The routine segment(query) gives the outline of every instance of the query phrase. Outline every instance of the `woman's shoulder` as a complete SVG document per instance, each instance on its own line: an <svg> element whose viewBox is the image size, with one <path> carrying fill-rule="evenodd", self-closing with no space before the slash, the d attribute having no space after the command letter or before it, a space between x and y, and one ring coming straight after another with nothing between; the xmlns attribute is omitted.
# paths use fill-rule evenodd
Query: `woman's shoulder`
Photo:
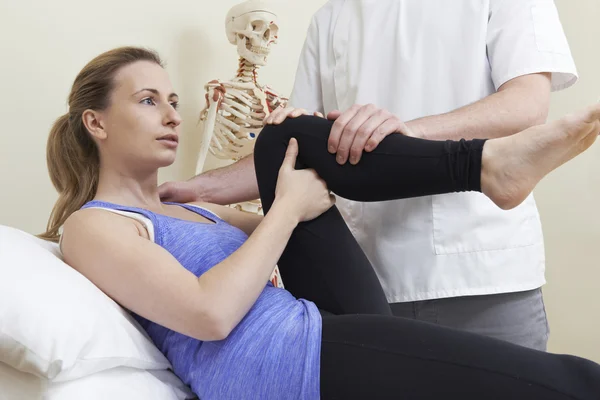
<svg viewBox="0 0 600 400"><path fill-rule="evenodd" d="M140 236L148 238L148 233L142 223L134 219L106 210L98 208L84 208L76 211L68 217L63 225L63 232L61 236L61 243L63 238L76 237L84 238L89 237L91 238L105 235L116 236L129 236L132 232L136 233Z"/></svg>
<svg viewBox="0 0 600 400"><path fill-rule="evenodd" d="M119 225L123 225L123 218L109 210L98 208L82 208L71 214L66 220L64 225L64 229L71 228L75 228L79 229L83 227L89 227L87 228L109 225L115 228L119 228Z"/></svg>

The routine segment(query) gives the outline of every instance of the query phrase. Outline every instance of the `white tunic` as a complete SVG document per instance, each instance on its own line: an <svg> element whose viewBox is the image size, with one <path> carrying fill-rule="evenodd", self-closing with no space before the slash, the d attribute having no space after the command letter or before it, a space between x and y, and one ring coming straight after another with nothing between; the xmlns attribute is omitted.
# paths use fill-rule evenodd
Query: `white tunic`
<svg viewBox="0 0 600 400"><path fill-rule="evenodd" d="M493 93L508 80L529 73L552 72L552 90L568 88L577 81L577 72L553 0L331 0L314 15L302 53L290 102L292 106L327 112L335 109L344 110L355 104L372 103L393 113L405 121L448 112L477 101ZM372 263L390 302L413 301L458 296L513 292L538 288L545 283L544 248L540 218L532 195L517 209L502 211L481 193L460 193L377 203L358 203L338 198L338 206L351 230Z"/></svg>

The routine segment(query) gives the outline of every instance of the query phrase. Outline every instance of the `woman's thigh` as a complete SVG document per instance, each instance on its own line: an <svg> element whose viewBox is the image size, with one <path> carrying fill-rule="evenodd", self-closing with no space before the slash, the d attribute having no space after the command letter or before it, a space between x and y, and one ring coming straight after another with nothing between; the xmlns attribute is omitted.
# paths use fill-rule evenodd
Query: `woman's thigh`
<svg viewBox="0 0 600 400"><path fill-rule="evenodd" d="M451 398L474 399L600 399L600 366L590 361L571 356L555 355L525 348L502 341L423 322L394 317L370 315L324 316L321 358L321 399L428 399Z"/></svg>

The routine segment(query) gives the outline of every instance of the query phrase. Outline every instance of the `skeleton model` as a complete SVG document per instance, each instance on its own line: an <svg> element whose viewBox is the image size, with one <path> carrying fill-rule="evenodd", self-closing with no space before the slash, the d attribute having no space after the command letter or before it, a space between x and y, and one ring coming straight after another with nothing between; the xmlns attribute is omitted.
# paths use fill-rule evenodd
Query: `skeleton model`
<svg viewBox="0 0 600 400"><path fill-rule="evenodd" d="M229 42L236 45L240 60L237 76L228 81L213 80L206 84L206 106L201 113L201 119L204 123L203 140L196 168L196 174L201 173L209 150L216 158L237 161L253 152L255 141L263 126L263 119L276 108L285 106L287 99L281 97L269 87L260 85L257 81L257 71L260 66L266 65L271 45L277 43L278 34L277 15L269 9L268 2L263 0L249 0L235 6L228 13L226 19L226 31ZM260 201L231 205L241 210L257 213L261 212Z"/></svg>
<svg viewBox="0 0 600 400"><path fill-rule="evenodd" d="M266 65L271 45L277 43L278 33L277 16L270 8L266 0L248 0L233 7L228 13L226 19L226 31L229 42L236 45L240 60L237 75L229 81L213 80L205 84L206 96L206 107L202 110L200 119L205 122L201 148L196 167L196 175L202 172L209 151L218 158L233 161L238 161L253 152L256 138L263 127L263 119L278 107L285 107L288 99L281 97L269 87L260 85L257 81L257 71L260 66ZM259 200L231 205L237 209L262 215L262 208ZM277 267L271 279L275 287L284 287Z"/></svg>

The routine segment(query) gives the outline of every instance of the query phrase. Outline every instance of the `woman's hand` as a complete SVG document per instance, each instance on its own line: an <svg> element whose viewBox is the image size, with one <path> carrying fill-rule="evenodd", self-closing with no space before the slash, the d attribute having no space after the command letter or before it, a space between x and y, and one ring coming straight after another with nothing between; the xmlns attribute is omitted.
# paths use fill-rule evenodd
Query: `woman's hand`
<svg viewBox="0 0 600 400"><path fill-rule="evenodd" d="M309 221L317 217L332 207L335 203L335 198L329 191L325 183L317 174L313 169L296 170L295 166L298 153L298 144L296 139L292 138L289 143L285 158L279 172L276 190L275 203L281 203L285 204L286 209L290 211L299 222Z"/></svg>
<svg viewBox="0 0 600 400"><path fill-rule="evenodd" d="M263 120L263 125L271 125L269 124L277 125L282 123L285 119L290 118L296 118L302 115L311 115L305 109L289 107L285 108L277 108ZM319 117L324 118L323 114L316 112L312 115Z"/></svg>

